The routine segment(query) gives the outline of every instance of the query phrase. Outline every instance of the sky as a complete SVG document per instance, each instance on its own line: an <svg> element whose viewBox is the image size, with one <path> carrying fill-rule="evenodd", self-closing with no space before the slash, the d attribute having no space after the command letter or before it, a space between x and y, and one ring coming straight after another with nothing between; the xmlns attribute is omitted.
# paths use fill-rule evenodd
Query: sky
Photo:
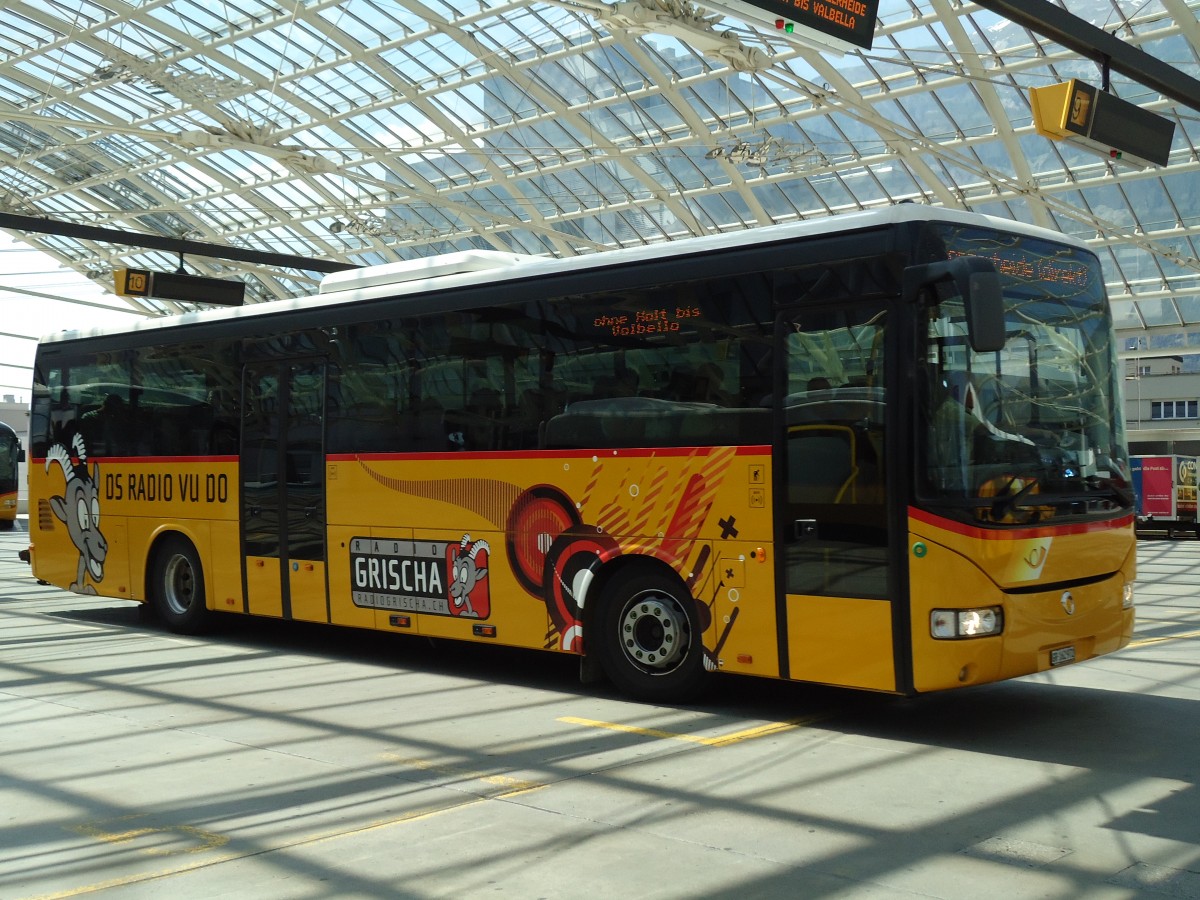
<svg viewBox="0 0 1200 900"><path fill-rule="evenodd" d="M17 402L28 403L31 391L30 384L37 339L44 334L66 329L87 328L127 324L139 318L122 299L112 294L112 285L93 282L62 265L56 260L0 231L0 401L11 395ZM68 302L72 300L105 305L107 309Z"/></svg>

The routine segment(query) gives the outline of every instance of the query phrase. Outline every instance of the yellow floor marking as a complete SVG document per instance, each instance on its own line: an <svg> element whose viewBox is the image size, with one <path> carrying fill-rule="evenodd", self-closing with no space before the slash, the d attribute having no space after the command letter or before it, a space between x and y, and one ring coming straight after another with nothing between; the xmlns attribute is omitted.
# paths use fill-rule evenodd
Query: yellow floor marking
<svg viewBox="0 0 1200 900"><path fill-rule="evenodd" d="M518 779L511 776L499 774L490 774L464 769L448 764L415 758L406 757L393 753L383 753L380 758L392 762L432 772L436 774L461 780L475 780L497 786L511 789L501 796L505 797L544 787L542 783Z"/></svg>
<svg viewBox="0 0 1200 900"><path fill-rule="evenodd" d="M725 735L706 737L694 735L568 716L557 718L560 722L633 734L661 739L678 740L708 746L722 746L793 730L831 717L831 714L818 714L782 722L774 722Z"/></svg>
<svg viewBox="0 0 1200 900"><path fill-rule="evenodd" d="M1157 637L1149 637L1134 641L1127 645L1127 649L1142 647L1158 643L1200 637L1200 630L1178 634L1161 636Z"/></svg>
<svg viewBox="0 0 1200 900"><path fill-rule="evenodd" d="M216 848L228 842L228 836L220 835L189 825L146 826L132 828L122 831L111 831L100 826L124 822L141 817L136 815L131 815L103 823L92 823L71 827L74 832L108 843L118 844L130 842L149 835L162 836L169 838L185 837L195 841L195 846L177 848L143 847L138 852L154 856L168 856L183 853L197 853Z"/></svg>
<svg viewBox="0 0 1200 900"><path fill-rule="evenodd" d="M29 900L64 900L82 895L187 873L226 862L249 858L356 835L397 825L413 823L499 799L506 799L530 789L516 789L494 797L475 797L441 808L411 813L367 823L361 826L325 831L259 849L220 853L166 869L129 875L87 885L83 885L50 894L36 896Z"/></svg>
<svg viewBox="0 0 1200 900"><path fill-rule="evenodd" d="M71 888L51 894L38 895L30 900L62 900L87 894L148 881L159 878L185 873L223 862L256 855L254 852L241 854L235 853L227 853L167 869L114 878L106 881Z"/></svg>
<svg viewBox="0 0 1200 900"><path fill-rule="evenodd" d="M541 783L517 779L510 776L466 771L450 765L404 757L389 753L381 756L387 760L454 777L476 780L510 789L501 794L488 797L475 797L450 806L374 821L358 827L337 829L318 833L276 845L243 851L214 853L174 867L130 875L39 896L34 900L61 900L110 889L178 875L227 862L336 839L402 824L412 823L499 799L506 799L547 786ZM706 746L722 746L792 730L832 717L832 714L818 714L783 722L774 722L716 737L704 737L574 717L560 717L557 721L588 727L602 728L656 738L684 741ZM120 832L107 832L94 825L86 825L73 829L78 833L109 843L122 843L161 829L135 828ZM169 829L199 838L201 845L195 850L210 851L228 841L226 837L186 826L174 826Z"/></svg>

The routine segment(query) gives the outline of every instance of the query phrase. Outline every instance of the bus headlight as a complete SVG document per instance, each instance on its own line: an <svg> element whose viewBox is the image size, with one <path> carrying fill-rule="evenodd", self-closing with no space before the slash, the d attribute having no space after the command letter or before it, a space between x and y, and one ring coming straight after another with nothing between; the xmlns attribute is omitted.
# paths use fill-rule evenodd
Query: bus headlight
<svg viewBox="0 0 1200 900"><path fill-rule="evenodd" d="M989 636L1001 633L1003 626L1003 613L1001 607L985 607L965 610L936 609L931 612L930 625L931 635L936 639L957 639Z"/></svg>
<svg viewBox="0 0 1200 900"><path fill-rule="evenodd" d="M1134 607L1134 583L1125 583L1123 586L1122 609L1130 609Z"/></svg>

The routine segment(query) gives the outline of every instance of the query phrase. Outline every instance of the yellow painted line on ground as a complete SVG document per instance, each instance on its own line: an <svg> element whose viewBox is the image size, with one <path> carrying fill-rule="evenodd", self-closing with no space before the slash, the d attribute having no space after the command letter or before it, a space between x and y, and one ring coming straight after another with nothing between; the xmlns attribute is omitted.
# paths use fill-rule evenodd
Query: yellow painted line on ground
<svg viewBox="0 0 1200 900"><path fill-rule="evenodd" d="M106 881L71 888L51 894L37 895L29 900L62 900L87 894L185 873L223 862L256 855L258 853L247 853L243 854L225 853L217 856L167 869L114 878Z"/></svg>
<svg viewBox="0 0 1200 900"><path fill-rule="evenodd" d="M712 746L722 746L798 729L811 724L832 718L832 714L816 714L782 722L771 723L722 736L710 739L707 743Z"/></svg>
<svg viewBox="0 0 1200 900"><path fill-rule="evenodd" d="M366 832L399 824L408 824L474 806L495 798L476 797L461 803L437 809L411 813L396 817L372 822L356 827L328 831L284 842L277 845L241 852L226 852L174 867L129 875L87 885L82 885L51 894L39 895L28 900L61 900L110 889L183 874L227 862L251 858L333 839L361 834Z"/></svg>
<svg viewBox="0 0 1200 900"><path fill-rule="evenodd" d="M509 789L497 795L472 797L463 802L440 808L411 813L371 822L358 827L342 828L317 833L275 845L241 851L212 853L221 845L227 846L228 837L188 826L129 828L119 831L109 831L95 823L74 827L75 832L105 843L120 844L151 834L174 831L195 838L198 846L180 852L195 854L190 861L176 866L124 876L34 897L29 900L60 900L188 873L208 867L364 833L397 825L413 823L496 800L506 799L545 787L543 783L527 781L500 774L490 774L466 770L451 765L382 753L383 759L458 779L474 780ZM832 713L811 715L783 722L773 722L724 735L706 737L574 717L560 717L558 721L581 726L606 729L656 738L683 741L705 746L723 746L793 730L832 717ZM137 818L131 814L112 822L128 821Z"/></svg>
<svg viewBox="0 0 1200 900"><path fill-rule="evenodd" d="M169 839L183 837L195 842L194 846L179 849L171 847L163 848L151 846L139 849L140 853L153 856L169 856L184 853L197 853L220 847L229 841L228 836L220 835L189 825L145 826L132 828L121 831L113 831L100 825L108 826L139 818L135 813L104 823L90 823L70 828L77 833L106 843L124 844L149 836L161 836Z"/></svg>
<svg viewBox="0 0 1200 900"><path fill-rule="evenodd" d="M830 718L832 714L817 714L787 721L770 723L724 735L708 737L696 735L568 716L557 718L560 722L594 728L598 728L659 739L676 740L707 746L724 746L797 729L822 720Z"/></svg>
<svg viewBox="0 0 1200 900"><path fill-rule="evenodd" d="M92 893L179 875L228 862L246 859L360 834L397 825L414 823L445 814L460 811L491 801L507 798L539 788L544 785L535 785L531 787L519 787L496 796L475 796L462 802L439 808L420 811L374 821L355 827L334 829L302 837L275 845L242 851L218 853L165 869L128 875L30 898L28 900L63 900ZM77 833L88 834L106 842L125 840L134 837L132 833L112 835L93 834L89 826L74 829ZM527 785L531 783L508 779L512 784Z"/></svg>
<svg viewBox="0 0 1200 900"><path fill-rule="evenodd" d="M500 787L510 788L498 797L507 797L545 787L543 783L524 780L501 774L491 774L465 769L449 764L416 758L407 757L393 753L384 753L379 757L384 760L415 768L458 780L473 780Z"/></svg>
<svg viewBox="0 0 1200 900"><path fill-rule="evenodd" d="M1127 649L1137 648L1159 643L1195 638L1200 636L1200 630L1183 633L1156 637L1149 637L1134 641L1127 645Z"/></svg>

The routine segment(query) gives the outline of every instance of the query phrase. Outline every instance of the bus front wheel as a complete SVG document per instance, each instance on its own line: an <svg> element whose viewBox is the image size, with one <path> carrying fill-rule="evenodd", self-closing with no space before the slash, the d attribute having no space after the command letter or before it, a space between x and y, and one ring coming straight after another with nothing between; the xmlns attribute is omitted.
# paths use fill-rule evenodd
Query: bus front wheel
<svg viewBox="0 0 1200 900"><path fill-rule="evenodd" d="M212 616L206 606L203 572L198 554L192 544L184 538L175 537L167 540L156 555L153 578L151 601L155 611L171 631L186 634L197 634L205 630Z"/></svg>
<svg viewBox="0 0 1200 900"><path fill-rule="evenodd" d="M694 697L708 680L703 663L702 628L695 602L678 582L664 574L637 567L617 574L604 593L596 624L600 632L598 654L601 666L611 682L621 691L639 699L654 702L678 702Z"/></svg>

